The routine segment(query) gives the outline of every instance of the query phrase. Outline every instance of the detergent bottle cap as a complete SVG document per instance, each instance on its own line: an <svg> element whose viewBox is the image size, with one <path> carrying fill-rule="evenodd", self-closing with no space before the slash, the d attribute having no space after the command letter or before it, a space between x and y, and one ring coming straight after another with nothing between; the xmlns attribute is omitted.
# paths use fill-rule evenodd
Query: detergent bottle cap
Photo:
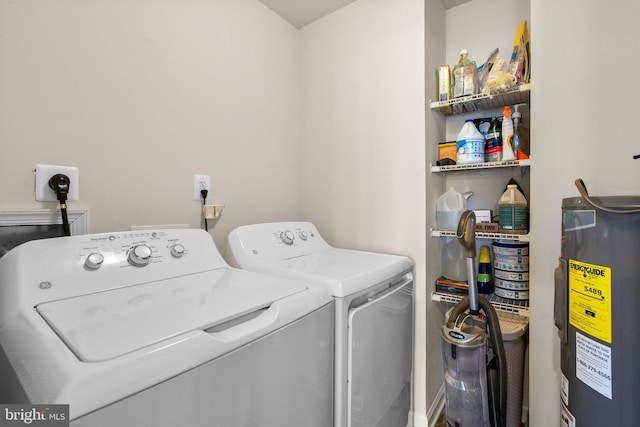
<svg viewBox="0 0 640 427"><path fill-rule="evenodd" d="M511 116L511 111L509 106L505 106L503 111L504 119L509 119Z"/></svg>
<svg viewBox="0 0 640 427"><path fill-rule="evenodd" d="M481 263L490 263L491 261L489 247L487 246L483 246L480 248L479 261Z"/></svg>

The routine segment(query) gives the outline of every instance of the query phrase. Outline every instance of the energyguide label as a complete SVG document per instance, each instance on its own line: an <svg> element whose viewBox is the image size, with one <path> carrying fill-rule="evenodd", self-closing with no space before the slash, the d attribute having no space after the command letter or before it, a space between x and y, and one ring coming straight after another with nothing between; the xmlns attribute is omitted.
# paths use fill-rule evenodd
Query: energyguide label
<svg viewBox="0 0 640 427"><path fill-rule="evenodd" d="M569 260L569 321L575 328L583 332L610 344L612 339L611 300L611 268L582 262L574 260Z"/></svg>

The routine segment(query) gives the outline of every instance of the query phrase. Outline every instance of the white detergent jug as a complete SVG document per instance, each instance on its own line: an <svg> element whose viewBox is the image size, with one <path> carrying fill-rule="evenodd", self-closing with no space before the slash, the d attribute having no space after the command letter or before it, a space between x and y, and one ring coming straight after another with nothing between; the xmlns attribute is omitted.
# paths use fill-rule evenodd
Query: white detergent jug
<svg viewBox="0 0 640 427"><path fill-rule="evenodd" d="M463 246L454 238L443 246L441 259L442 265L442 276L450 280L461 282L467 282L468 278L466 260Z"/></svg>
<svg viewBox="0 0 640 427"><path fill-rule="evenodd" d="M456 160L458 164L463 164L484 163L485 137L479 132L474 123L471 119L465 121L465 123L457 136L456 142L457 144Z"/></svg>
<svg viewBox="0 0 640 427"><path fill-rule="evenodd" d="M456 231L460 217L467 208L466 199L463 194L459 192L452 186L444 193L438 198L436 209L436 227L438 230L451 231Z"/></svg>

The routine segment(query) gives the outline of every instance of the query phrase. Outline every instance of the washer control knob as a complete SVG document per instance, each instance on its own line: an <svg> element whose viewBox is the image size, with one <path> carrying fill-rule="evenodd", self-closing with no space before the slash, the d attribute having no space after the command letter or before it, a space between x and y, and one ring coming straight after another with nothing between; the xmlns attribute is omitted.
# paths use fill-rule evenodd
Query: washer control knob
<svg viewBox="0 0 640 427"><path fill-rule="evenodd" d="M100 268L103 263L104 259L103 255L99 253L90 253L85 260L84 265L88 268L94 270Z"/></svg>
<svg viewBox="0 0 640 427"><path fill-rule="evenodd" d="M135 266L145 266L151 263L152 259L152 252L151 248L146 245L142 244L141 245L137 245L131 248L128 254L128 259L129 263Z"/></svg>
<svg viewBox="0 0 640 427"><path fill-rule="evenodd" d="M294 234L290 231L286 230L288 231L281 232L280 237L283 243L287 244L288 245L292 245L294 241Z"/></svg>
<svg viewBox="0 0 640 427"><path fill-rule="evenodd" d="M170 251L171 255L177 258L179 258L183 256L185 252L185 247L181 244L175 244L171 246Z"/></svg>
<svg viewBox="0 0 640 427"><path fill-rule="evenodd" d="M306 241L308 237L308 233L302 230L299 233L299 238L300 236L301 240Z"/></svg>

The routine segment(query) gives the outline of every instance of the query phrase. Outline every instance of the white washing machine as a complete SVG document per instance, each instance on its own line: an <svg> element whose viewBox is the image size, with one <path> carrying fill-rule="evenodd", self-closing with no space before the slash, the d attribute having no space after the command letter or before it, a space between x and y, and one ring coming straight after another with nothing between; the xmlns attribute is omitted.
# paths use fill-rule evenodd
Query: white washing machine
<svg viewBox="0 0 640 427"><path fill-rule="evenodd" d="M333 329L334 303L328 292L320 287L229 267L221 257L209 234L201 230L165 230L88 235L31 241L9 251L0 262L0 403L69 404L71 426L186 426L251 427L258 426L330 426L333 414Z"/></svg>
<svg viewBox="0 0 640 427"><path fill-rule="evenodd" d="M243 268L320 285L330 290L336 301L335 322L335 427L403 427L408 425L411 411L411 386L413 343L413 261L406 257L335 248L325 242L313 224L306 222L283 222L243 226L232 231L229 236L230 247L237 263Z"/></svg>

